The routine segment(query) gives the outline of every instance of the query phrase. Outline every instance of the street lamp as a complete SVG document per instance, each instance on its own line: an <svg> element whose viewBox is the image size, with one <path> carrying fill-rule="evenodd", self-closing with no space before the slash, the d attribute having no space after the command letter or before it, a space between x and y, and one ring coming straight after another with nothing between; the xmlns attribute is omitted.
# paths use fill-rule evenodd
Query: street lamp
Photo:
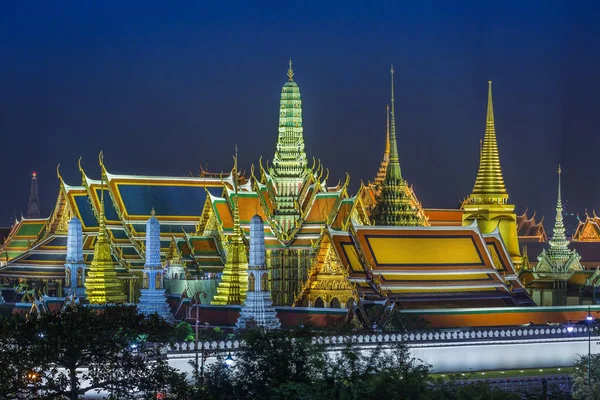
<svg viewBox="0 0 600 400"><path fill-rule="evenodd" d="M586 320L588 332L588 390L591 390L591 324L593 320L593 318L591 314L591 307L588 307L588 315L586 316Z"/></svg>
<svg viewBox="0 0 600 400"><path fill-rule="evenodd" d="M231 354L231 352L230 351L228 355L225 359L225 365L228 367L230 367L234 365L235 363Z"/></svg>

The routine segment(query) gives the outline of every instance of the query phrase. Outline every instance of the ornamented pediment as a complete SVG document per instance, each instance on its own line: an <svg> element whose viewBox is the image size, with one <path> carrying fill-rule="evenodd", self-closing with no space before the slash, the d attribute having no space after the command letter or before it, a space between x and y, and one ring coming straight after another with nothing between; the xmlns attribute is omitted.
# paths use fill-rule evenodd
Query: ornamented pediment
<svg viewBox="0 0 600 400"><path fill-rule="evenodd" d="M595 225L592 221L589 220L584 223L584 226L577 238L580 241L600 241L600 235Z"/></svg>

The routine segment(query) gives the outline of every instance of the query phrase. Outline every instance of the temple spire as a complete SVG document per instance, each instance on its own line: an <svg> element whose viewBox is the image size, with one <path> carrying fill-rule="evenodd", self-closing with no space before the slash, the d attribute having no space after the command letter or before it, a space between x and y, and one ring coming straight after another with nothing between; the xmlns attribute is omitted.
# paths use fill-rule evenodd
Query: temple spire
<svg viewBox="0 0 600 400"><path fill-rule="evenodd" d="M566 249L568 245L568 240L566 239L565 230L563 219L563 212L561 196L561 168L559 164L558 171L558 189L556 211L556 215L554 227L553 231L553 235L550 241L549 241L551 248L562 248Z"/></svg>
<svg viewBox="0 0 600 400"><path fill-rule="evenodd" d="M34 171L32 174L30 189L30 193L27 211L27 218L41 218L41 212L38 191L37 177L37 173Z"/></svg>
<svg viewBox="0 0 600 400"><path fill-rule="evenodd" d="M412 189L401 175L396 136L395 113L394 84L394 71L393 64L390 71L391 75L391 102L389 148L389 156L384 178L377 188L376 197L376 203L372 213L373 221L375 225L393 226L423 226L428 224L425 214Z"/></svg>
<svg viewBox="0 0 600 400"><path fill-rule="evenodd" d="M279 116L278 137L276 148L269 174L273 179L275 198L275 204L274 219L283 232L288 232L295 226L295 222L301 217L296 205L302 188L311 171L308 167L303 134L302 101L298 84L292 79L294 75L290 61L288 72L288 81L284 84L281 92Z"/></svg>
<svg viewBox="0 0 600 400"><path fill-rule="evenodd" d="M248 264L248 258L244 241L244 235L241 229L239 211L237 172L237 150L234 159L234 169L233 176L234 196L232 208L233 214L233 233L228 239L226 254L226 261L221 280L218 285L217 289L217 293L210 304L217 305L241 305L244 301L246 297L248 274L247 276Z"/></svg>
<svg viewBox="0 0 600 400"><path fill-rule="evenodd" d="M492 80L488 81L488 99L486 119L486 126L484 138L480 153L480 164L474 188L470 197L472 201L478 204L505 204L508 197L501 169L495 127L492 94Z"/></svg>
<svg viewBox="0 0 600 400"><path fill-rule="evenodd" d="M168 322L173 323L174 319L167 301L165 293L163 275L163 270L161 262L160 223L155 216L154 208L152 208L151 215L146 224L145 264L142 272L143 276L141 295L137 306L139 312L148 315L156 313Z"/></svg>
<svg viewBox="0 0 600 400"><path fill-rule="evenodd" d="M394 91L394 69L392 64L390 72L391 76L391 120L390 141L389 164L388 162L387 174L386 178L391 179L398 180L402 180L398 151L396 136L395 106Z"/></svg>
<svg viewBox="0 0 600 400"><path fill-rule="evenodd" d="M289 81L293 81L294 71L293 73L292 65L292 61L290 57L289 62L289 67L287 72L288 80Z"/></svg>
<svg viewBox="0 0 600 400"><path fill-rule="evenodd" d="M98 215L98 236L94 248L94 255L85 284L86 291L85 292L90 303L95 304L120 303L124 303L126 298L122 291L122 283L118 278L112 257L109 238L107 233L104 208L104 176L102 176L101 187L101 194L100 207Z"/></svg>
<svg viewBox="0 0 600 400"><path fill-rule="evenodd" d="M581 256L577 251L568 248L569 242L565 235L565 230L563 221L561 191L561 168L559 165L558 170L558 188L556 210L556 217L552 237L549 241L550 249L544 249L538 257L538 262L533 269L536 279L542 281L561 281L565 282L569 280L574 272L584 270L580 262ZM556 305L566 305L566 296L564 293L563 296L556 299L561 302ZM555 288L566 288L566 285L552 286Z"/></svg>

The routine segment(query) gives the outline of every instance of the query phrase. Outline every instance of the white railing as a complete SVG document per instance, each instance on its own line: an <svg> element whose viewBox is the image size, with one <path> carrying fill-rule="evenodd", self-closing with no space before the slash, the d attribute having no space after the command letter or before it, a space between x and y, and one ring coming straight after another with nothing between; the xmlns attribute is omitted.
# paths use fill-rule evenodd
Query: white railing
<svg viewBox="0 0 600 400"><path fill-rule="evenodd" d="M540 339L580 337L588 335L588 326L574 326L571 331L565 326L524 326L522 327L475 328L469 328L450 330L430 330L414 331L407 333L388 333L347 335L321 336L313 337L313 342L329 346L337 346L349 343L354 343L358 345L387 344L401 343L412 344L429 344L467 341L530 340ZM241 340L227 340L225 341L209 341L199 342L198 346L199 350L226 351L237 351L245 343ZM167 346L167 352L192 352L196 350L195 342L176 343L172 346Z"/></svg>

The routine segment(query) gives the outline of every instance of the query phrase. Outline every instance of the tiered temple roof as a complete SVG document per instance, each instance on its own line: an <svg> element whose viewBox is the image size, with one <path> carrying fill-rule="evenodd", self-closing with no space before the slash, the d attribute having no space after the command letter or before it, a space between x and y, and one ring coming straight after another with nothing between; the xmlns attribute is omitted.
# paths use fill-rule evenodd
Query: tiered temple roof
<svg viewBox="0 0 600 400"><path fill-rule="evenodd" d="M111 174L101 160L100 175L106 182L105 204L102 208L102 182L89 177L80 165L82 183L74 186L65 183L59 173L60 189L53 215L46 219L17 221L0 253L7 256L6 265L0 265L0 277L59 280L63 278L66 253L67 221L74 215L82 222L84 260L89 269L99 237L103 236L103 254L108 254L119 279L130 282L129 301L136 301L141 285L145 254L146 221L150 218L149 211L154 207L160 226L160 255L165 258L172 243L181 255L182 266L191 278L223 272L230 256L229 243L235 241L245 250L252 217L257 214L264 222L265 250L273 302L278 305L307 305L339 306L359 297L377 298L388 297L415 306L518 305L532 303L518 281L502 230L483 231L476 223L461 224L462 210L423 209L413 190L401 175L396 136L393 94L389 135L389 152L384 179L378 184L363 185L356 196L348 197L349 177L334 186L327 185L328 171L316 160L308 167L304 151L300 94L290 66L288 80L282 91L278 143L272 167L260 165L260 173L255 176L253 167L248 178L241 176L234 165L232 173L203 173L197 177L160 177ZM100 220L104 220L105 232L99 236Z"/></svg>
<svg viewBox="0 0 600 400"><path fill-rule="evenodd" d="M417 200L413 190L402 176L398 152L396 132L394 96L394 71L392 65L391 72L391 118L390 141L390 149L385 176L380 184L375 188L375 203L372 209L372 216L374 225L397 226L425 226L429 224L420 204Z"/></svg>
<svg viewBox="0 0 600 400"><path fill-rule="evenodd" d="M517 232L519 243L548 242L548 237L545 231L543 223L544 219L543 217L538 221L535 220L536 215L535 211L530 218L527 214L527 209L525 212L517 217Z"/></svg>

